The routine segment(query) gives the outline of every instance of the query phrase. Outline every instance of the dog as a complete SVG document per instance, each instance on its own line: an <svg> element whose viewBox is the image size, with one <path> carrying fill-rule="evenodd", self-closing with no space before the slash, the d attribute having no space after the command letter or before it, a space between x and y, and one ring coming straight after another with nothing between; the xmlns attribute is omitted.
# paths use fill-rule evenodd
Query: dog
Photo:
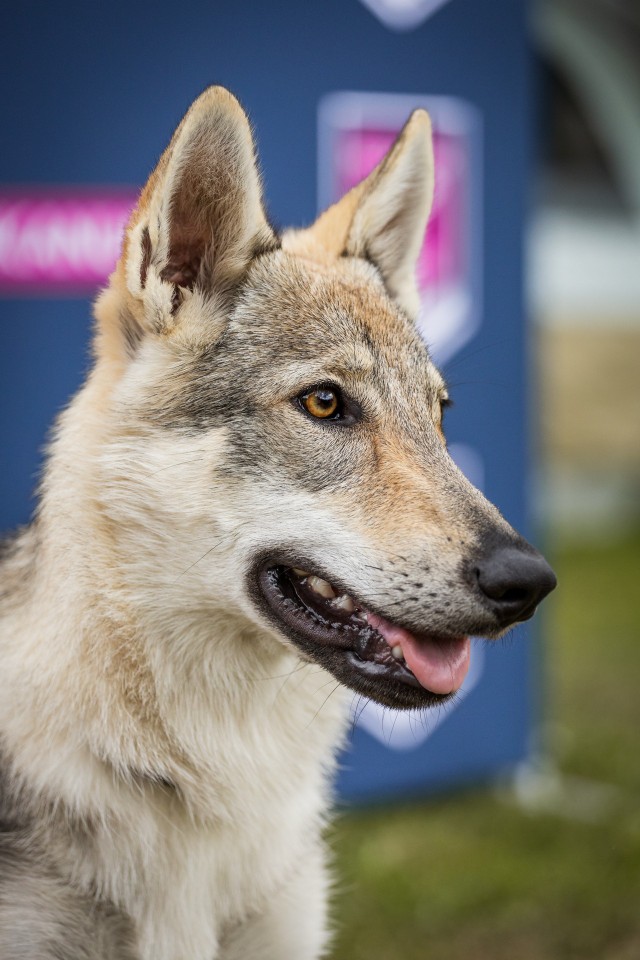
<svg viewBox="0 0 640 960"><path fill-rule="evenodd" d="M497 638L514 623L529 618L556 582L552 569L463 476L448 455L442 424L448 391L415 326L418 298L413 274L431 205L434 171L429 117L417 109L378 168L308 228L276 233L264 210L251 129L242 107L227 90L214 86L194 101L143 190L125 233L120 261L96 304L95 362L86 383L59 418L48 453L35 520L4 546L0 584L0 957L17 960L316 960L328 951L330 872L322 837L331 802L331 781L353 691L393 708L426 708L443 702L460 687L469 663L469 635Z"/></svg>

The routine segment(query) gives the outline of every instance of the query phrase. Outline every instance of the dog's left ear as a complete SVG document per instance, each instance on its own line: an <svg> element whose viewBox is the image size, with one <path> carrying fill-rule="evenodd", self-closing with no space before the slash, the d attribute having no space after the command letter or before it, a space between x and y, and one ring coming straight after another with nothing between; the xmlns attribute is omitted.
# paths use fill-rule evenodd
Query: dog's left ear
<svg viewBox="0 0 640 960"><path fill-rule="evenodd" d="M143 190L126 231L122 254L109 290L99 299L96 310L99 322L99 352L118 355L117 335L129 355L148 332L161 332L177 320L182 303L194 294L224 299L233 288L255 254L274 245L275 238L263 210L261 185L249 121L238 101L223 87L210 87L191 105ZM109 329L110 301L114 294L119 298L119 332Z"/></svg>
<svg viewBox="0 0 640 960"><path fill-rule="evenodd" d="M409 315L416 316L419 302L415 278L415 269L432 204L434 181L434 166L430 118L422 108L412 114L388 153L370 175L320 216L313 226L292 236L291 250L313 258L332 259L344 255L363 257L373 262L381 273L389 293Z"/></svg>
<svg viewBox="0 0 640 960"><path fill-rule="evenodd" d="M234 96L223 87L210 87L192 104L141 194L127 236L127 285L134 296L142 293L153 269L165 283L188 289L195 286L223 288L238 277L257 248L273 243L273 235L264 214L253 140L247 116Z"/></svg>

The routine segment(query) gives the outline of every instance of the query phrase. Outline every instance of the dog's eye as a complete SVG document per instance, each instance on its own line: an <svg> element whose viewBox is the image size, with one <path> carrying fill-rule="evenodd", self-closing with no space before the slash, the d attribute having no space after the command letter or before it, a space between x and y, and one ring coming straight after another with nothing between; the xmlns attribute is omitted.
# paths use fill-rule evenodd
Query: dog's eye
<svg viewBox="0 0 640 960"><path fill-rule="evenodd" d="M332 419L337 419L341 416L342 408L340 393L336 388L329 386L318 386L301 394L298 399L300 403L306 412L315 418L327 420Z"/></svg>

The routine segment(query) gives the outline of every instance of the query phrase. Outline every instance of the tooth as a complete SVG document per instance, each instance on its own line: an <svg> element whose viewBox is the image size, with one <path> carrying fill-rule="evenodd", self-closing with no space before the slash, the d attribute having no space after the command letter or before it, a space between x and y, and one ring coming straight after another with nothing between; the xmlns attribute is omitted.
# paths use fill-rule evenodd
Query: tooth
<svg viewBox="0 0 640 960"><path fill-rule="evenodd" d="M309 572L303 570L299 568L292 568L293 573L302 578L307 577L309 576Z"/></svg>
<svg viewBox="0 0 640 960"><path fill-rule="evenodd" d="M332 605L341 609L351 614L355 609L355 605L352 599L347 595L343 595L338 597L334 600Z"/></svg>
<svg viewBox="0 0 640 960"><path fill-rule="evenodd" d="M401 644L396 644L391 648L391 652L393 657L398 660L404 660Z"/></svg>
<svg viewBox="0 0 640 960"><path fill-rule="evenodd" d="M307 585L318 594L327 599L332 599L335 597L335 593L330 583L316 576L310 576L307 581Z"/></svg>

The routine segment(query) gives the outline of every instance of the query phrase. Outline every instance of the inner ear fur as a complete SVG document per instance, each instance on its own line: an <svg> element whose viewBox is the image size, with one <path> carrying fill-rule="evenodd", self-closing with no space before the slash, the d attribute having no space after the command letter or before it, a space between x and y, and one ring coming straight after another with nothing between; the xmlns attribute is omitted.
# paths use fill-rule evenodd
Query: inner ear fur
<svg viewBox="0 0 640 960"><path fill-rule="evenodd" d="M237 100L223 87L210 87L195 101L183 119L144 188L126 229L122 255L112 281L127 296L126 310L135 322L128 337L140 337L149 326L157 329L174 316L183 299L195 290L222 295L235 284L256 252L273 247L277 243L263 210L261 185L248 118Z"/></svg>
<svg viewBox="0 0 640 960"><path fill-rule="evenodd" d="M373 262L381 274L389 293L409 315L416 316L419 302L415 278L415 270L432 204L434 184L434 167L431 124L426 110L415 110L385 157L364 180L323 213L309 229L285 235L283 247L296 254L326 263L342 256L362 257Z"/></svg>

